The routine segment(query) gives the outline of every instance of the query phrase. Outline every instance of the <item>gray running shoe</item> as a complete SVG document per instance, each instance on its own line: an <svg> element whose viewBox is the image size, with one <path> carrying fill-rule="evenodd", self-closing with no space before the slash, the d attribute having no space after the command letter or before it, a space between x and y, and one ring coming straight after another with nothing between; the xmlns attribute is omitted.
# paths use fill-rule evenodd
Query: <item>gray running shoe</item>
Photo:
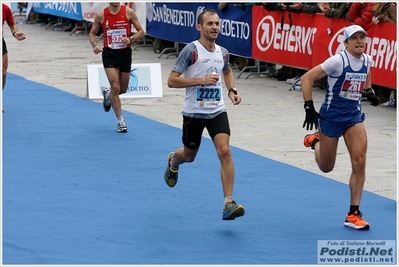
<svg viewBox="0 0 399 267"><path fill-rule="evenodd" d="M125 120L121 121L119 121L117 127L117 131L120 132L128 132L128 129L126 125Z"/></svg>
<svg viewBox="0 0 399 267"><path fill-rule="evenodd" d="M110 99L106 99L106 96L107 94L110 90L110 88L103 86L101 87L103 98L103 107L105 112L109 112L109 111L111 107L111 103Z"/></svg>
<svg viewBox="0 0 399 267"><path fill-rule="evenodd" d="M168 155L167 160L167 167L165 171L164 176L165 181L169 187L173 187L176 185L178 178L178 168L177 170L173 170L171 167L170 162L172 159L174 155L174 152L170 152Z"/></svg>

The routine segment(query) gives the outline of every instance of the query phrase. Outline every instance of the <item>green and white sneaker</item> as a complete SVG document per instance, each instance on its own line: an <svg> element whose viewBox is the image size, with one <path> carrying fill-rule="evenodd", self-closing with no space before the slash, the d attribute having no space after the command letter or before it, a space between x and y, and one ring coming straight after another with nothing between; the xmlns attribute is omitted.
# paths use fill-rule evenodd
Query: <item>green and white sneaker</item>
<svg viewBox="0 0 399 267"><path fill-rule="evenodd" d="M169 187L173 187L176 185L178 178L178 168L177 170L173 170L171 167L170 162L173 158L174 154L174 152L170 152L168 155L167 160L167 167L164 174L164 178L166 183Z"/></svg>
<svg viewBox="0 0 399 267"><path fill-rule="evenodd" d="M222 219L225 220L233 220L237 217L243 216L245 213L244 207L242 205L238 204L236 204L236 202L230 199L230 200L227 201L223 209L223 215Z"/></svg>

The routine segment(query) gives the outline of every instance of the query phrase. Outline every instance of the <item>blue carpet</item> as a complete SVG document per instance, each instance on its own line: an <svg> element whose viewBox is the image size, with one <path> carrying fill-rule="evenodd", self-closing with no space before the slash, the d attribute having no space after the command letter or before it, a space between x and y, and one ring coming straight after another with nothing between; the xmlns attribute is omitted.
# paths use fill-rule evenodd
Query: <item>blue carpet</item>
<svg viewBox="0 0 399 267"><path fill-rule="evenodd" d="M365 191L361 208L371 225L370 231L357 231L343 226L344 216L348 209L349 186L316 174L233 147L232 152L236 166L235 200L245 206L246 215L233 221L222 221L222 191L219 173L219 163L211 141L205 137L195 162L182 165L179 172L179 181L175 188L168 188L163 179L167 153L181 146L181 130L126 111L123 111L130 131L126 134L116 133L116 120L113 111L105 114L101 104L62 91L56 88L29 81L9 73L3 96L3 224L3 264L309 264L317 264L317 240L396 240L396 201ZM309 161L314 155L309 151Z"/></svg>

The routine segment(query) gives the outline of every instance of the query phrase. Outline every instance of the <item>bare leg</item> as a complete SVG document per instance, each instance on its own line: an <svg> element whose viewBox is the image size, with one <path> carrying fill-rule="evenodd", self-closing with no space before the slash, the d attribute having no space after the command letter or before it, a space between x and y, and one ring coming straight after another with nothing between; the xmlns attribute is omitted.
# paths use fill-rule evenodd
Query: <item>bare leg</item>
<svg viewBox="0 0 399 267"><path fill-rule="evenodd" d="M2 89L3 91L6 83L6 79L8 67L8 55L7 53L2 56L2 62L3 60L2 65Z"/></svg>
<svg viewBox="0 0 399 267"><path fill-rule="evenodd" d="M233 195L234 179L235 174L234 165L231 153L229 146L229 135L224 133L220 133L215 136L213 140L217 153L219 159L221 164L220 171L224 197L231 196Z"/></svg>
<svg viewBox="0 0 399 267"><path fill-rule="evenodd" d="M319 132L319 140L315 145L315 159L318 165L320 170L326 173L332 171L334 167L336 159L337 148L338 144L338 138L332 138L325 136L320 130Z"/></svg>
<svg viewBox="0 0 399 267"><path fill-rule="evenodd" d="M105 68L105 71L110 84L111 88L110 98L112 107L115 113L116 117L120 117L122 116L122 112L121 103L119 96L121 93L121 85L120 78L121 74L119 70L114 68ZM126 84L126 89L122 92L126 92L127 86Z"/></svg>
<svg viewBox="0 0 399 267"><path fill-rule="evenodd" d="M182 148L180 148L175 151L174 154L173 160L171 162L171 166L175 168L176 168L180 165L187 162L193 162L198 152L199 148L195 149L190 149L186 147Z"/></svg>
<svg viewBox="0 0 399 267"><path fill-rule="evenodd" d="M2 67L2 89L3 91L6 83L6 79L8 67L8 55L6 52L2 57L2 62L3 60ZM4 109L1 111L4 112Z"/></svg>
<svg viewBox="0 0 399 267"><path fill-rule="evenodd" d="M367 136L365 128L363 123L358 123L353 126L347 129L344 135L345 142L349 152L351 159L352 168L352 172L350 177L349 184L351 194L350 197L350 204L359 206L361 201L363 189L365 181L365 176L367 144Z"/></svg>

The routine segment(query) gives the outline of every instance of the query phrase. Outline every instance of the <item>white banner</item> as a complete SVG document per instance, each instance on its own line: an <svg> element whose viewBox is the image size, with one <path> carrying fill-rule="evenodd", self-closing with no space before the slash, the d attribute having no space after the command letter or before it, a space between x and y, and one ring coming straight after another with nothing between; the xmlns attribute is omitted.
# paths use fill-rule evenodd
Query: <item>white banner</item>
<svg viewBox="0 0 399 267"><path fill-rule="evenodd" d="M83 20L91 22L94 22L94 19L97 13L107 7L110 4L107 2L81 2L82 11L83 15Z"/></svg>
<svg viewBox="0 0 399 267"><path fill-rule="evenodd" d="M147 13L146 6L146 2L134 2L133 9L138 17L140 23L145 32L146 32L146 11Z"/></svg>
<svg viewBox="0 0 399 267"><path fill-rule="evenodd" d="M161 63L149 63L147 64L132 64L131 68L129 84L127 92L124 94L120 95L120 98L140 98L163 97L162 82L161 67ZM101 87L111 87L104 71L103 65L88 65L87 68L88 92L88 99L102 99L103 97L101 91Z"/></svg>
<svg viewBox="0 0 399 267"><path fill-rule="evenodd" d="M109 2L80 2L82 11L82 20L90 22L94 22L94 19L97 13L105 8L109 5ZM123 4L133 9L138 17L141 24L144 30L146 29L146 2L127 2ZM33 2L28 2L28 5L26 15L27 19L32 8ZM2 2L11 7L11 2ZM12 4L17 4L16 2Z"/></svg>
<svg viewBox="0 0 399 267"><path fill-rule="evenodd" d="M99 11L101 11L109 5L109 2L81 2L82 11L83 15L83 20L91 22L94 22L94 19L96 15ZM141 24L145 32L146 26L146 3L144 2L130 2L128 3L122 3L133 9L138 17ZM133 33L136 30L132 30Z"/></svg>

